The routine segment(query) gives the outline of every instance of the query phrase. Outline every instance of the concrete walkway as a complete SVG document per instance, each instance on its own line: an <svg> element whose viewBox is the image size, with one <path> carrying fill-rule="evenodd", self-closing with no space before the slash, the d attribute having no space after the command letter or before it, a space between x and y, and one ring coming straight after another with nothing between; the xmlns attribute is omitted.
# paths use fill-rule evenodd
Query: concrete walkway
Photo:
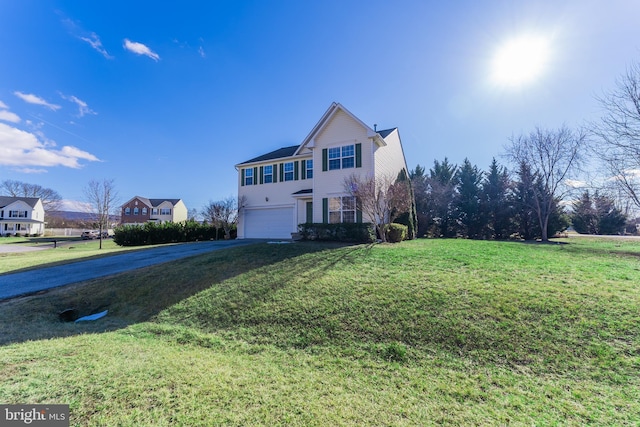
<svg viewBox="0 0 640 427"><path fill-rule="evenodd" d="M112 275L123 272L223 249L257 243L257 240L228 240L224 241L213 241L177 244L130 252L89 260L17 273L12 273L0 275L0 300L8 299L74 283Z"/></svg>

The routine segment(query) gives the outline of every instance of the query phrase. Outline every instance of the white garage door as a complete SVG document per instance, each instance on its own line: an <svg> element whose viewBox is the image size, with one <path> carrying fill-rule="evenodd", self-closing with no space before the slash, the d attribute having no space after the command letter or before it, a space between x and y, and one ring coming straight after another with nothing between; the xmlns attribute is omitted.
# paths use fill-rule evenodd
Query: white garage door
<svg viewBox="0 0 640 427"><path fill-rule="evenodd" d="M293 216L294 212L293 208L274 208L276 209L245 210L244 215L245 226L244 224L245 238L267 238L290 239L293 226Z"/></svg>

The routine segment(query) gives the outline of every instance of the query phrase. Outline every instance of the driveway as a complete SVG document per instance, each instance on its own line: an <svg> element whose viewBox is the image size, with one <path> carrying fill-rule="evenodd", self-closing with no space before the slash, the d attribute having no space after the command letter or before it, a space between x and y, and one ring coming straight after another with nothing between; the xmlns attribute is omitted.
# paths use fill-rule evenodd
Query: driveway
<svg viewBox="0 0 640 427"><path fill-rule="evenodd" d="M44 268L23 272L0 275L0 300L8 299L70 284L102 277L188 257L228 248L256 243L257 240L230 240L187 243L170 245L130 252L84 261L79 261L68 264Z"/></svg>

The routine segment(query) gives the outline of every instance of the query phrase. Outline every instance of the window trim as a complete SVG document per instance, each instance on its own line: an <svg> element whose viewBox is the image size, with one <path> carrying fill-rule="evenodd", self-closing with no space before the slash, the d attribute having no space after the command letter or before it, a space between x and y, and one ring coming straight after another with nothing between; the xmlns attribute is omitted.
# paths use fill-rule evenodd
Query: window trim
<svg viewBox="0 0 640 427"><path fill-rule="evenodd" d="M338 196L336 197L328 197L328 204L327 215L329 223L357 223L357 209L355 197L351 196ZM345 214L349 214L353 213L352 220L345 221ZM336 217L335 213L339 217L339 221L332 220L332 216L334 218ZM346 203L350 203L351 208L345 209ZM335 209L335 203L339 203L338 208L339 209Z"/></svg>
<svg viewBox="0 0 640 427"><path fill-rule="evenodd" d="M263 181L265 184L269 183L273 183L273 165L265 165L263 171ZM271 168L271 173L267 172L268 168Z"/></svg>
<svg viewBox="0 0 640 427"><path fill-rule="evenodd" d="M251 186L249 185L253 185L253 178L254 180L253 173L253 168L246 168L244 174L244 185Z"/></svg>
<svg viewBox="0 0 640 427"><path fill-rule="evenodd" d="M284 170L283 177L283 181L294 181L294 162L284 162L283 165L283 172ZM289 168L290 166L290 170L288 170Z"/></svg>

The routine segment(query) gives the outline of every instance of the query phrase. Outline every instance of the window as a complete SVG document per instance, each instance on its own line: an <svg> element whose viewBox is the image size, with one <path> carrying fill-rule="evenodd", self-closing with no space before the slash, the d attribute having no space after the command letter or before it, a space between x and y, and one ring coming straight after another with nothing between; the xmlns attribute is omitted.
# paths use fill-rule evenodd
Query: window
<svg viewBox="0 0 640 427"><path fill-rule="evenodd" d="M355 198L350 196L344 196L342 197L335 197L329 198L329 203L328 207L329 211L329 223L353 223L356 219L356 207Z"/></svg>
<svg viewBox="0 0 640 427"><path fill-rule="evenodd" d="M9 217L12 218L26 218L27 216L27 211L9 211Z"/></svg>
<svg viewBox="0 0 640 427"><path fill-rule="evenodd" d="M354 145L350 145L346 146L329 148L328 151L329 166L329 170L352 168L355 166L355 150Z"/></svg>
<svg viewBox="0 0 640 427"><path fill-rule="evenodd" d="M253 170L252 168L249 168L245 169L245 185L253 185Z"/></svg>
<svg viewBox="0 0 640 427"><path fill-rule="evenodd" d="M147 215L148 211L146 207L143 207L142 210L142 215Z"/></svg>
<svg viewBox="0 0 640 427"><path fill-rule="evenodd" d="M269 165L270 166L264 166L264 183L272 183L273 181L273 166Z"/></svg>
<svg viewBox="0 0 640 427"><path fill-rule="evenodd" d="M171 215L171 209L169 208L161 208L160 211L160 215Z"/></svg>
<svg viewBox="0 0 640 427"><path fill-rule="evenodd" d="M152 215L158 215L158 209L156 208L152 208Z"/></svg>
<svg viewBox="0 0 640 427"><path fill-rule="evenodd" d="M293 181L294 179L294 163L292 162L287 162L289 163L284 163L284 181Z"/></svg>
<svg viewBox="0 0 640 427"><path fill-rule="evenodd" d="M125 215L129 215L131 214L131 210L130 207L126 207L125 210Z"/></svg>
<svg viewBox="0 0 640 427"><path fill-rule="evenodd" d="M313 178L313 160L306 160L305 171L306 175L306 179L310 179Z"/></svg>
<svg viewBox="0 0 640 427"><path fill-rule="evenodd" d="M133 215L138 215L139 213L139 208L137 207L135 207L133 211Z"/></svg>

